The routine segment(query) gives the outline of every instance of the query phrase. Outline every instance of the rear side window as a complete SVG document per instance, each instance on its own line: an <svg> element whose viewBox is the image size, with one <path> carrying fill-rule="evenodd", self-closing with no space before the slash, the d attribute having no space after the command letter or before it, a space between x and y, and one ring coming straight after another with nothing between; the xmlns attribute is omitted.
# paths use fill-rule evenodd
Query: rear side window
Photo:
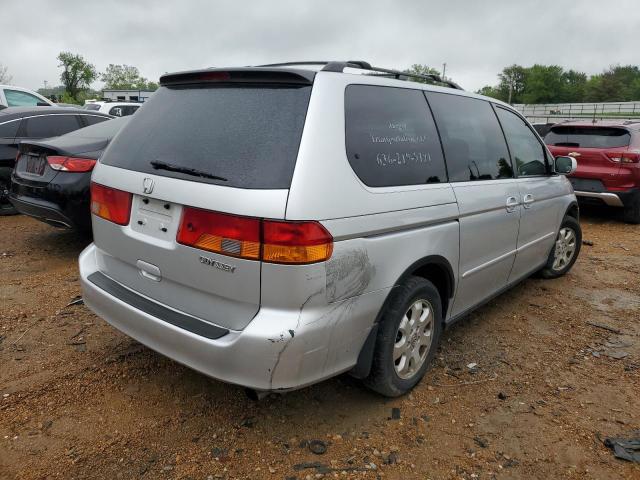
<svg viewBox="0 0 640 480"><path fill-rule="evenodd" d="M242 188L271 189L290 188L311 90L311 86L206 86L196 87L161 87L149 100L111 144L105 153L102 162L116 167L188 180ZM185 173L188 168L207 175L201 176ZM152 162L156 165L169 165L170 169L153 167Z"/></svg>
<svg viewBox="0 0 640 480"><path fill-rule="evenodd" d="M44 101L33 95L25 92L15 90L5 89L4 91L6 100L9 107L36 106L40 103L45 103Z"/></svg>
<svg viewBox="0 0 640 480"><path fill-rule="evenodd" d="M14 120L0 125L0 138L14 138L16 135L20 121L18 120Z"/></svg>
<svg viewBox="0 0 640 480"><path fill-rule="evenodd" d="M109 118L95 115L83 115L83 118L87 124L88 125L93 125L104 122L104 121L109 120Z"/></svg>
<svg viewBox="0 0 640 480"><path fill-rule="evenodd" d="M446 182L446 172L440 143L432 116L422 91L389 87L352 85L347 87L345 96L346 148L348 159L353 169L360 179L368 186L379 187Z"/></svg>
<svg viewBox="0 0 640 480"><path fill-rule="evenodd" d="M631 137L630 132L622 128L578 126L554 126L544 138L546 145L591 148L611 148L624 147L630 144Z"/></svg>
<svg viewBox="0 0 640 480"><path fill-rule="evenodd" d="M427 92L427 97L433 110L442 140L449 176L451 182L487 180L513 177L513 170L509 159L509 155L502 131L492 107L487 101L456 95L431 92Z"/></svg>
<svg viewBox="0 0 640 480"><path fill-rule="evenodd" d="M538 139L521 118L515 114L497 106L496 111L504 131L511 154L511 158L517 169L518 176L535 176L547 174L546 157L544 148Z"/></svg>
<svg viewBox="0 0 640 480"><path fill-rule="evenodd" d="M19 136L33 138L43 138L59 136L78 129L80 125L75 115L58 115L55 114L43 116L27 118L23 120Z"/></svg>

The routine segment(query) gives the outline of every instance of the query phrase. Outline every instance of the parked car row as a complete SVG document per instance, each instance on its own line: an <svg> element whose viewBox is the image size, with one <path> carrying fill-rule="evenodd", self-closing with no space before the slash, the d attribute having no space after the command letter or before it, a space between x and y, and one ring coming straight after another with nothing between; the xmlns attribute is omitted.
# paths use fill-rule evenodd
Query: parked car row
<svg viewBox="0 0 640 480"><path fill-rule="evenodd" d="M94 241L79 257L84 303L115 327L153 349L207 375L261 392L292 390L347 371L384 396L405 394L421 380L434 356L442 330L497 295L533 274L555 279L571 270L582 244L578 205L572 183L581 197L607 199L608 195L582 195L599 180L604 194L614 192L627 209L626 192L637 188L637 124L604 125L562 124L551 126L545 137L549 148L522 115L503 102L462 91L457 85L429 75L439 86L403 80L405 73L375 68L365 62L320 63L190 71L162 76L161 87L134 117L114 119L47 140L23 139L12 176L10 199L19 211L54 225L93 231ZM106 115L81 109L84 115Z"/></svg>

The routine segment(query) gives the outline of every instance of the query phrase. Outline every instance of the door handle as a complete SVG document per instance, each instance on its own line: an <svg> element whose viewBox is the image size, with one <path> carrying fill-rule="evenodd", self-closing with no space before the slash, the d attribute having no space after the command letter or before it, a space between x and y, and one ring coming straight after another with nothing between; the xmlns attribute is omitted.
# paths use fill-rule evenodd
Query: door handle
<svg viewBox="0 0 640 480"><path fill-rule="evenodd" d="M506 204L506 208L507 212L511 213L511 212L515 211L515 209L519 204L519 203L516 197L511 196L507 198Z"/></svg>
<svg viewBox="0 0 640 480"><path fill-rule="evenodd" d="M529 194L526 194L523 198L523 204L524 208L530 208L535 199L534 199L533 195Z"/></svg>

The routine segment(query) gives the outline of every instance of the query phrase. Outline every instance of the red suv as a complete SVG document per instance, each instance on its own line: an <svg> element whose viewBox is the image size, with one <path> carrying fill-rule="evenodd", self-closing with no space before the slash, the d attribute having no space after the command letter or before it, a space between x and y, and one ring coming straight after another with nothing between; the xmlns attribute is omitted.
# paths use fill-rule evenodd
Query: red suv
<svg viewBox="0 0 640 480"><path fill-rule="evenodd" d="M640 121L601 121L596 123L586 122L565 122L554 125L544 137L545 142L554 156L573 156L577 162L577 170L569 177L579 201L592 202L623 208L623 217L626 222L640 224Z"/></svg>

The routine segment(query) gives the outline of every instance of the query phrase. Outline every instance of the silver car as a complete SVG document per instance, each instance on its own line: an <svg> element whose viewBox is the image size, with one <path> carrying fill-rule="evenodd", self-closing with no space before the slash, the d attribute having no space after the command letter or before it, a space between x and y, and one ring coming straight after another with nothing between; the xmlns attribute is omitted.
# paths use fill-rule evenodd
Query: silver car
<svg viewBox="0 0 640 480"><path fill-rule="evenodd" d="M443 328L532 274L553 278L566 274L577 258L581 244L577 201L566 175L575 169L575 159L564 157L553 158L528 122L505 103L466 92L436 76L422 77L372 67L364 62L333 62L317 65L300 64L194 71L163 75L160 88L114 139L93 172L91 205L94 241L79 257L85 303L114 327L162 354L211 377L262 392L296 389L348 371L383 396L399 396L418 384L434 357Z"/></svg>

